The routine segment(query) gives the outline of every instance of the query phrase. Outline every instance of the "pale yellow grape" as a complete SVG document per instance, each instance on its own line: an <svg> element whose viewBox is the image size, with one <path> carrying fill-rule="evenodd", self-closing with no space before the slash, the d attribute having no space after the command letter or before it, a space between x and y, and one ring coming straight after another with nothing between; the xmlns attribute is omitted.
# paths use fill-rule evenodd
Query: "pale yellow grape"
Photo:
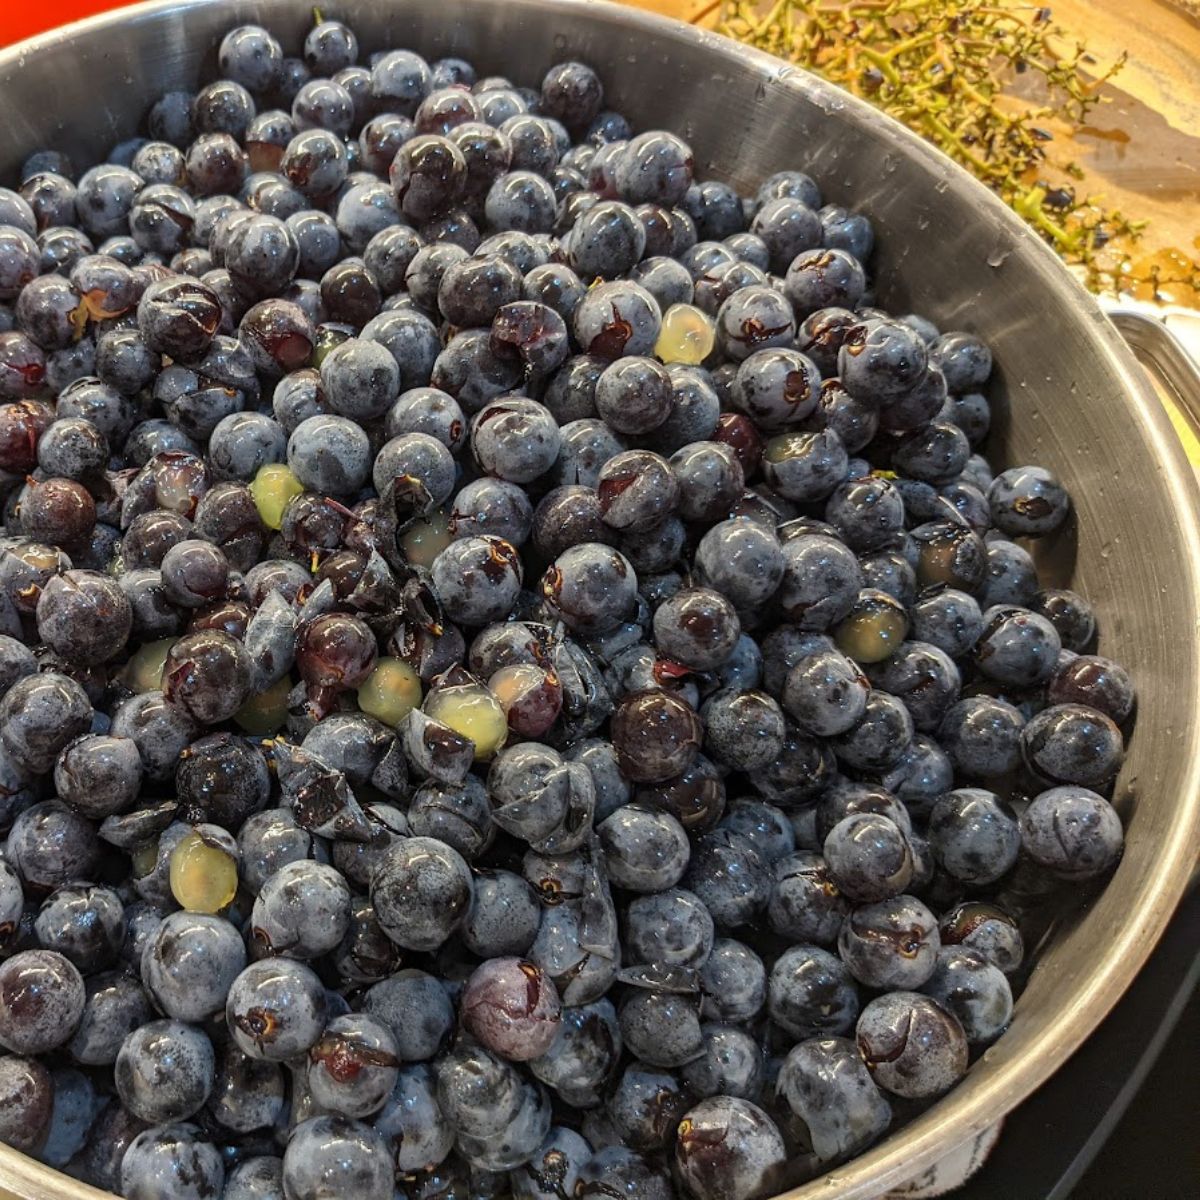
<svg viewBox="0 0 1200 1200"><path fill-rule="evenodd" d="M177 902L187 911L203 913L216 913L232 902L238 885L237 865L233 858L223 850L204 841L199 834L193 831L183 837L172 852L169 865L170 888Z"/></svg>
<svg viewBox="0 0 1200 1200"><path fill-rule="evenodd" d="M277 530L281 528L284 511L291 500L305 491L304 487L289 467L283 464L265 464L257 473L249 488L263 523L270 529Z"/></svg>
<svg viewBox="0 0 1200 1200"><path fill-rule="evenodd" d="M289 676L284 677L259 694L250 697L234 715L233 720L247 733L258 736L266 736L279 730L285 723L288 713L288 697L293 683Z"/></svg>
<svg viewBox="0 0 1200 1200"><path fill-rule="evenodd" d="M840 623L836 630L835 639L837 646L849 657L860 663L873 663L883 661L895 653L907 634L907 622L902 612L886 608L877 608L853 613Z"/></svg>
<svg viewBox="0 0 1200 1200"><path fill-rule="evenodd" d="M524 695L532 688L542 686L545 679L545 672L540 668L530 663L516 663L500 669L493 674L488 682L489 689L496 697L506 712Z"/></svg>
<svg viewBox="0 0 1200 1200"><path fill-rule="evenodd" d="M806 453L809 448L809 439L811 435L804 433L784 433L768 440L765 445L763 456L766 462L775 463L786 461L794 455Z"/></svg>
<svg viewBox="0 0 1200 1200"><path fill-rule="evenodd" d="M131 864L132 878L141 879L153 872L157 863L158 841L155 839L136 848L131 855Z"/></svg>
<svg viewBox="0 0 1200 1200"><path fill-rule="evenodd" d="M471 684L433 692L423 708L426 714L474 742L476 759L488 759L503 746L508 734L508 725L505 711L495 696L481 685Z"/></svg>
<svg viewBox="0 0 1200 1200"><path fill-rule="evenodd" d="M394 657L384 657L379 659L375 667L359 689L357 695L359 708L365 713L390 726L397 726L410 711L421 704L422 688L420 677L408 663Z"/></svg>
<svg viewBox="0 0 1200 1200"><path fill-rule="evenodd" d="M176 638L165 638L143 644L131 656L122 672L123 682L135 692L140 693L160 689L163 669L167 655Z"/></svg>
<svg viewBox="0 0 1200 1200"><path fill-rule="evenodd" d="M685 304L674 304L663 314L660 333L654 353L664 364L700 365L712 352L715 342L715 327L709 316L696 306Z"/></svg>
<svg viewBox="0 0 1200 1200"><path fill-rule="evenodd" d="M435 510L429 515L414 522L399 538L400 546L409 562L417 566L430 567L438 555L453 540L450 533L448 514L441 510Z"/></svg>

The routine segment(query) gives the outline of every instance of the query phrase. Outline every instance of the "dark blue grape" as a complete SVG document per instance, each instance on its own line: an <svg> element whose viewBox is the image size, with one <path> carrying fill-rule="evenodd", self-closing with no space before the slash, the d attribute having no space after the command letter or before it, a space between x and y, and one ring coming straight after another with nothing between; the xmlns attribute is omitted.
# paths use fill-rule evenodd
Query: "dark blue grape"
<svg viewBox="0 0 1200 1200"><path fill-rule="evenodd" d="M120 1162L119 1175L114 1171L113 1187L119 1186L123 1195L133 1200L150 1200L168 1190L180 1200L204 1200L223 1191L225 1175L220 1153L215 1145L203 1139L197 1126L184 1123L159 1125L138 1133L131 1138Z"/></svg>
<svg viewBox="0 0 1200 1200"><path fill-rule="evenodd" d="M852 1041L842 1038L821 1038L804 1041L792 1049L780 1070L778 1088L797 1117L804 1121L812 1141L814 1153L823 1161L837 1159L866 1147L888 1128L892 1115L889 1104L881 1095Z"/></svg>
<svg viewBox="0 0 1200 1200"><path fill-rule="evenodd" d="M113 1069L117 1092L126 1108L142 1119L156 1125L186 1119L199 1111L212 1091L215 1077L215 1059L211 1041L199 1029L175 1020L152 1021L128 1035L119 1052Z"/></svg>
<svg viewBox="0 0 1200 1200"><path fill-rule="evenodd" d="M879 1087L900 1096L916 1100L939 1095L955 1083L967 1069L967 1046L962 1027L953 1015L931 998L911 992L892 992L874 999L862 1012L855 1032L859 1050Z"/></svg>
<svg viewBox="0 0 1200 1200"><path fill-rule="evenodd" d="M390 1200L393 1190L393 1165L384 1137L371 1126L339 1116L316 1116L299 1125L291 1132L283 1158L282 1176L285 1194L297 1200L318 1200L332 1191L359 1196L366 1200Z"/></svg>
<svg viewBox="0 0 1200 1200"><path fill-rule="evenodd" d="M1122 762L1124 750L1122 735L1112 719L1096 709L1078 703L1067 703L1044 708L1027 722L1021 734L1021 751L1027 765L1039 776L1055 783L1081 785L1085 787L1103 786L1115 776Z"/></svg>

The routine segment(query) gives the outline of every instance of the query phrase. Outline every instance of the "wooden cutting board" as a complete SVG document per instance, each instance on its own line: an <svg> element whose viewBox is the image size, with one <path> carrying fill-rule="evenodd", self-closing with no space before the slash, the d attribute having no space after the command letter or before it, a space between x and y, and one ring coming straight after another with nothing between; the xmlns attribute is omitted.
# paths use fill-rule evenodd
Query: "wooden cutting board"
<svg viewBox="0 0 1200 1200"><path fill-rule="evenodd" d="M1049 0L1053 21L1073 37L1083 40L1103 67L1127 52L1128 60L1116 78L1102 89L1103 102L1093 111L1089 125L1073 137L1060 137L1050 151L1053 162L1077 161L1087 177L1078 187L1080 194L1103 194L1105 207L1121 209L1129 218L1150 222L1141 246L1146 253L1174 246L1194 257L1200 257L1200 0ZM633 5L685 20L709 6L706 0L625 0ZM715 13L703 23L713 25Z"/></svg>

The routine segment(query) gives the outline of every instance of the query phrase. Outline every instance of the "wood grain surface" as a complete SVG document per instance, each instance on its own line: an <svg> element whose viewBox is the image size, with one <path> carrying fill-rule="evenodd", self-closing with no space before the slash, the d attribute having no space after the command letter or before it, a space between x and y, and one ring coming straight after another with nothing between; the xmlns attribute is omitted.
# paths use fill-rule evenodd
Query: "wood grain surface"
<svg viewBox="0 0 1200 1200"><path fill-rule="evenodd" d="M1108 203L1151 223L1145 239L1148 249L1172 245L1196 255L1200 233L1200 7L1192 17L1170 0L1057 0L1051 5L1056 22L1083 38L1101 63L1111 62L1124 50L1129 56L1121 72L1102 91L1105 102L1094 111L1091 121L1073 140L1070 150L1088 173L1088 190L1105 192Z"/></svg>
<svg viewBox="0 0 1200 1200"><path fill-rule="evenodd" d="M1149 222L1141 247L1146 254L1172 246L1194 257L1200 254L1200 0L1049 0L1053 21L1071 37L1085 41L1102 69L1126 52L1128 61L1114 80L1102 88L1103 102L1093 111L1088 125L1074 136L1060 126L1048 152L1049 162L1060 166L1073 161L1084 169L1086 178L1075 184L1080 195L1102 196L1105 207L1121 209L1129 218ZM625 0L633 5L685 20L710 7L707 0ZM714 11L701 24L714 25Z"/></svg>

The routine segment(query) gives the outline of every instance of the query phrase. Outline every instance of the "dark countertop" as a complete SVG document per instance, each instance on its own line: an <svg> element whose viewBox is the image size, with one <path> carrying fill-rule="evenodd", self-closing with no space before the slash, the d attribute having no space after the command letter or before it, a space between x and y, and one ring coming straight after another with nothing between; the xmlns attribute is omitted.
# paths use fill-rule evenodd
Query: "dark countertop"
<svg viewBox="0 0 1200 1200"><path fill-rule="evenodd" d="M954 1196L959 1200L1196 1200L1200 1195L1200 1015L1200 887L1193 887L1143 971L1112 1013L1068 1064L1009 1118L1003 1135L984 1169Z"/></svg>

